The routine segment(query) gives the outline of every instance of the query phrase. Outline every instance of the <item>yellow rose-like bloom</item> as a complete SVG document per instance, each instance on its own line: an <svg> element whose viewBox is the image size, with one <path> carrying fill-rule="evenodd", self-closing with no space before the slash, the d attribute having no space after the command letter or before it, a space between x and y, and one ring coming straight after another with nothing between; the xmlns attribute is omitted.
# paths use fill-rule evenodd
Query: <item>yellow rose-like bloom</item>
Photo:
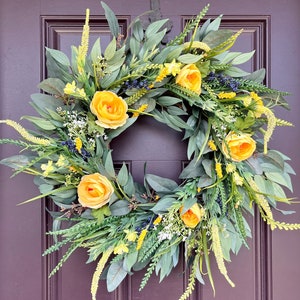
<svg viewBox="0 0 300 300"><path fill-rule="evenodd" d="M113 187L109 180L104 176L98 173L86 175L82 177L77 189L78 195L78 200L80 204L84 207L95 209L99 208L103 206L108 203L114 191Z"/></svg>
<svg viewBox="0 0 300 300"><path fill-rule="evenodd" d="M91 112L96 115L98 120L96 122L98 125L104 128L108 128L115 129L125 124L128 117L127 112L128 107L126 102L121 98L114 93L110 91L99 91L94 94L94 96L90 105Z"/></svg>
<svg viewBox="0 0 300 300"><path fill-rule="evenodd" d="M177 75L176 79L176 83L181 86L193 91L199 95L200 95L201 91L201 82L202 82L201 78L201 74L199 70L196 66L195 64L189 64L187 65L181 69L180 73Z"/></svg>
<svg viewBox="0 0 300 300"><path fill-rule="evenodd" d="M233 132L230 132L222 143L222 150L225 156L233 161L235 161L239 162L247 159L251 157L256 148L256 142L251 138L250 134L237 134Z"/></svg>
<svg viewBox="0 0 300 300"><path fill-rule="evenodd" d="M186 211L186 212L182 214L183 206L179 209L180 214L181 214L180 216L182 220L187 227L194 228L199 224L205 214L205 211L202 207L201 209L197 203L195 203L195 204L191 206L191 208Z"/></svg>

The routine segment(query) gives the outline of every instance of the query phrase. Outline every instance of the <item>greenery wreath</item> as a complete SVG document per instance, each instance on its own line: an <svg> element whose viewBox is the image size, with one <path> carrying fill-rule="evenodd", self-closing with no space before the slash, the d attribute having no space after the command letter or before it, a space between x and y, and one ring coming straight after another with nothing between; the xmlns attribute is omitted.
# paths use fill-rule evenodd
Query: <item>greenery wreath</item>
<svg viewBox="0 0 300 300"><path fill-rule="evenodd" d="M268 143L275 127L280 125L291 126L289 122L276 118L273 109L277 106L288 107L283 97L288 94L267 87L262 83L265 73L262 69L249 74L236 66L250 60L254 53L229 52L229 50L242 31L233 32L219 28L221 17L200 24L208 9L208 5L192 20L188 23L182 32L165 46L160 45L166 34L166 19L153 22L145 30L139 17L131 25L131 34L125 38L119 34L118 20L112 10L102 3L113 38L102 54L99 38L88 55L89 33L89 9L87 13L80 47L72 47L72 61L62 52L54 49L46 49L48 78L39 83L41 93L32 95L32 105L40 116L23 116L38 128L37 132L27 130L12 119L0 121L14 128L21 135L20 139L1 139L2 144L8 143L22 147L22 154L3 159L1 163L13 168L16 174L23 172L33 175L41 194L22 203L47 197L61 209L53 213L53 231L48 233L54 237L54 243L43 255L47 255L67 244L69 248L50 275L54 274L78 247L86 248L89 256L88 262L99 260L91 282L92 299L96 299L99 277L106 273L108 291L114 291L127 275L138 269L146 269L140 288L144 287L154 270L162 279L168 276L179 260L180 245L184 245L185 258L191 268L189 281L186 290L180 299L187 299L193 290L196 280L203 284L203 263L213 290L214 284L210 264L211 255L215 256L218 268L230 285L235 286L226 270L225 261L229 261L231 252L237 253L252 235L245 214L253 214L255 204L262 218L273 229L300 229L300 225L281 223L274 220L272 212L278 202L290 203L284 189L292 189L290 174L294 174L287 157L278 151L268 149ZM115 170L110 147L112 141L144 115L148 115L178 131L184 133L189 163L180 174L180 183L154 174L145 174L143 185L135 182L126 164ZM65 219L71 221L71 225L64 230L60 226Z"/></svg>

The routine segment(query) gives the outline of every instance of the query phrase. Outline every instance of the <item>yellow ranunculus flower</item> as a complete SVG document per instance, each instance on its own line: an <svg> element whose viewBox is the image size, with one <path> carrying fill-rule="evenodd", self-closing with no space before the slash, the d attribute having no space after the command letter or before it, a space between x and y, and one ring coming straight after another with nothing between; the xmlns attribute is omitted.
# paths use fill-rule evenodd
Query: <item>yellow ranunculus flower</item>
<svg viewBox="0 0 300 300"><path fill-rule="evenodd" d="M201 84L202 80L201 78L201 74L199 70L196 66L195 64L189 64L187 65L181 69L180 73L177 75L176 79L176 83L181 86L193 91L199 95L200 95L201 91Z"/></svg>
<svg viewBox="0 0 300 300"><path fill-rule="evenodd" d="M186 212L182 214L183 206L179 209L181 219L187 227L194 228L199 224L205 214L205 211L202 207L201 209L197 203L195 203L195 204L191 206L191 208L186 211Z"/></svg>
<svg viewBox="0 0 300 300"><path fill-rule="evenodd" d="M127 112L128 108L127 104L123 99L119 97L114 93L110 91L99 91L95 93L90 105L91 112L98 117L96 123L100 126L104 128L108 128L115 129L125 124L128 117Z"/></svg>
<svg viewBox="0 0 300 300"><path fill-rule="evenodd" d="M114 248L114 254L119 254L128 253L129 251L129 249L125 243L122 243L118 245Z"/></svg>
<svg viewBox="0 0 300 300"><path fill-rule="evenodd" d="M126 239L131 242L133 242L137 239L138 235L136 231L124 230L124 231L126 234Z"/></svg>
<svg viewBox="0 0 300 300"><path fill-rule="evenodd" d="M113 187L109 180L104 176L98 173L86 175L82 177L77 189L79 203L84 207L95 209L99 208L103 206L108 203L114 191Z"/></svg>
<svg viewBox="0 0 300 300"><path fill-rule="evenodd" d="M251 138L250 134L243 133L241 134L237 134L233 132L230 132L222 143L222 150L225 156L233 161L235 161L239 162L247 159L251 157L253 154L256 148L256 142Z"/></svg>

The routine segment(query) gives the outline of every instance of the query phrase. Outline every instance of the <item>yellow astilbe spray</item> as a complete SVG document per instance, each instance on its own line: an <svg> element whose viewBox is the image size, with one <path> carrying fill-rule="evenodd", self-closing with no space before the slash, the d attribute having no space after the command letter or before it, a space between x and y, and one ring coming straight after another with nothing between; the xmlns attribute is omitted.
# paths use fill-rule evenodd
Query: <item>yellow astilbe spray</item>
<svg viewBox="0 0 300 300"><path fill-rule="evenodd" d="M263 210L269 220L273 220L274 221L273 215L269 204L267 200L263 195L258 192L259 190L258 186L252 178L248 178L248 181L250 186L253 190L255 193L255 201L258 206ZM276 227L274 226L273 226L270 222L270 226L272 230Z"/></svg>
<svg viewBox="0 0 300 300"><path fill-rule="evenodd" d="M76 137L75 140L75 147L78 152L81 153L82 145L83 147L82 140L78 137Z"/></svg>
<svg viewBox="0 0 300 300"><path fill-rule="evenodd" d="M106 263L113 252L114 248L112 247L111 247L107 249L103 254L97 265L96 269L93 275L91 287L92 300L96 300L96 294L98 289L98 285L99 279L104 268Z"/></svg>
<svg viewBox="0 0 300 300"><path fill-rule="evenodd" d="M273 112L268 108L264 106L258 108L258 110L267 117L267 120L268 122L266 131L264 133L264 154L268 153L267 152L267 146L270 139L276 126L277 119L276 118Z"/></svg>
<svg viewBox="0 0 300 300"><path fill-rule="evenodd" d="M137 242L136 250L142 249L141 248L145 238L148 231L147 229L143 229L140 234Z"/></svg>
<svg viewBox="0 0 300 300"><path fill-rule="evenodd" d="M255 117L260 117L263 113L267 118L267 122L268 122L266 131L264 133L264 154L268 153L267 152L267 145L270 139L277 124L277 119L271 109L268 108L264 106L261 97L260 97L254 92L250 92L250 96L255 102Z"/></svg>
<svg viewBox="0 0 300 300"><path fill-rule="evenodd" d="M276 119L276 126L292 126L290 127L294 126L293 123L292 123L288 121L277 118Z"/></svg>
<svg viewBox="0 0 300 300"><path fill-rule="evenodd" d="M217 151L217 148L213 140L209 140L207 144L209 148L213 151Z"/></svg>
<svg viewBox="0 0 300 300"><path fill-rule="evenodd" d="M255 199L256 204L259 206L259 209L263 220L270 226L271 230L274 230L275 228L287 230L299 230L300 228L300 224L296 223L291 223L279 222L275 220L274 220L272 212L269 204L266 198L261 194L257 193ZM247 180L252 188L255 192L259 190L255 182L252 178L247 178Z"/></svg>
<svg viewBox="0 0 300 300"><path fill-rule="evenodd" d="M146 90L148 89L142 88L140 89L135 93L129 97L125 99L126 102L128 106L130 106L137 102L137 101L141 98L149 91Z"/></svg>
<svg viewBox="0 0 300 300"><path fill-rule="evenodd" d="M162 219L162 216L160 215L153 221L153 225L157 225L161 223Z"/></svg>
<svg viewBox="0 0 300 300"><path fill-rule="evenodd" d="M184 48L187 49L198 49L202 50L206 52L209 52L211 49L206 43L198 41L194 41L191 43L192 42L188 42L184 43Z"/></svg>
<svg viewBox="0 0 300 300"><path fill-rule="evenodd" d="M80 75L81 73L82 75L85 64L85 59L87 55L89 42L89 29L90 31L89 24L89 18L90 10L88 9L86 9L86 15L85 24L83 28L82 36L81 40L81 44L78 48L78 55L77 57L78 71Z"/></svg>
<svg viewBox="0 0 300 300"><path fill-rule="evenodd" d="M217 161L215 163L215 170L218 178L221 179L223 178L222 165L222 164Z"/></svg>
<svg viewBox="0 0 300 300"><path fill-rule="evenodd" d="M236 93L234 92L221 92L218 94L218 98L221 99L232 99L236 97Z"/></svg>
<svg viewBox="0 0 300 300"><path fill-rule="evenodd" d="M160 82L168 75L168 71L167 68L163 67L165 68L162 68L160 72L156 78L155 80L156 82Z"/></svg>
<svg viewBox="0 0 300 300"><path fill-rule="evenodd" d="M36 137L31 134L23 127L18 123L12 120L6 119L8 120L0 120L0 123L4 123L9 126L13 127L24 139L34 144L40 145L47 146L51 144L50 140L40 138Z"/></svg>
<svg viewBox="0 0 300 300"><path fill-rule="evenodd" d="M137 117L141 114L139 113L143 113L148 107L148 104L145 104L141 105L138 109L133 111L133 113L132 117Z"/></svg>
<svg viewBox="0 0 300 300"><path fill-rule="evenodd" d="M215 220L213 220L212 227L211 227L212 247L216 260L218 267L221 273L232 287L235 287L235 284L232 282L227 273L227 270L225 266L221 243L219 235L219 229L217 224Z"/></svg>

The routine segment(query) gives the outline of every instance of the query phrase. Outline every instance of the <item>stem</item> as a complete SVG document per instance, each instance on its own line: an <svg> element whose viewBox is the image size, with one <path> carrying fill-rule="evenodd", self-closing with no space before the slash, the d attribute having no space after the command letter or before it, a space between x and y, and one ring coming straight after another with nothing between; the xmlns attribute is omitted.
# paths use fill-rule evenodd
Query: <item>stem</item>
<svg viewBox="0 0 300 300"><path fill-rule="evenodd" d="M210 133L211 127L211 122L209 117L208 119L208 127L206 132L205 139L203 143L196 161L197 162L199 161L203 153L208 141Z"/></svg>
<svg viewBox="0 0 300 300"><path fill-rule="evenodd" d="M202 238L204 254L206 266L208 274L208 276L215 296L215 290L214 283L211 271L210 262L208 251L207 242L206 234L206 230L204 229L203 228L202 234Z"/></svg>

